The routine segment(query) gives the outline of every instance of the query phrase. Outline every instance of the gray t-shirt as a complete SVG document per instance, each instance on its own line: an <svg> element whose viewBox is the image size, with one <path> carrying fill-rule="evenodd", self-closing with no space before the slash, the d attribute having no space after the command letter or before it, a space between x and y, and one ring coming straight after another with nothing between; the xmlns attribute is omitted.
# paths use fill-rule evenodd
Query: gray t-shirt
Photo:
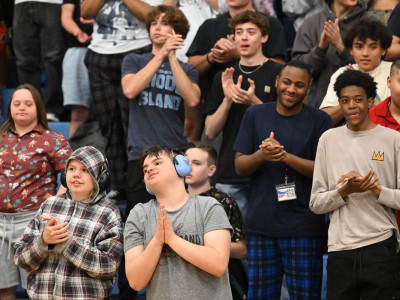
<svg viewBox="0 0 400 300"><path fill-rule="evenodd" d="M214 276L185 261L172 250L168 245L164 245L159 261L152 278L147 287L147 299L188 299L192 300L199 299L232 299L231 291L227 272L220 278ZM208 232L223 229L232 229L222 205L210 197L190 195L188 201L178 210L167 212L169 218L176 234L188 241L198 245L204 245L204 235ZM155 233L159 208L158 202L154 199L144 204L139 203L131 210L126 223L124 233L124 247L125 251L142 244L146 248Z"/></svg>

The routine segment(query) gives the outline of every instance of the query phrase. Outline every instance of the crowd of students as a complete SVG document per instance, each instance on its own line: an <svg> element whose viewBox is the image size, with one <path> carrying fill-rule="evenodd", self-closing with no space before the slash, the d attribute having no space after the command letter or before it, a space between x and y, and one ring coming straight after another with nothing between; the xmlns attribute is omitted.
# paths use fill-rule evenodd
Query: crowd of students
<svg viewBox="0 0 400 300"><path fill-rule="evenodd" d="M184 44L192 23L175 2L120 0L48 1L19 1L15 2L14 43L18 74L24 81L11 96L5 121L0 129L0 192L3 196L0 205L0 267L6 271L0 273L0 299L15 299L15 285L22 284L32 299L108 299L119 267L120 299L131 299L146 286L148 299L280 299L283 277L290 299L321 299L322 255L328 251L327 299L396 299L400 298L397 259L400 239L396 216L400 207L398 169L400 96L399 3L394 9L386 25L360 1L327 0L320 9L303 20L294 39L292 59L288 61L284 28L277 18L255 11L251 0L231 0L216 18L217 2L198 1L203 9L209 8L212 13L197 29L190 45ZM88 145L72 150L66 138L48 129L48 119L58 117L60 108L57 86L64 90L64 105L71 109L71 138L93 113L105 143L104 150ZM39 23L48 28L58 22L70 35L62 72L58 44L32 29ZM41 96L40 70L42 61L49 78L44 101ZM113 200L114 195L128 204L121 215ZM186 47L187 63L178 59L178 51ZM53 11L52 18L45 20L39 11ZM63 185L56 193L57 175L60 171ZM220 137L218 151L209 143Z"/></svg>

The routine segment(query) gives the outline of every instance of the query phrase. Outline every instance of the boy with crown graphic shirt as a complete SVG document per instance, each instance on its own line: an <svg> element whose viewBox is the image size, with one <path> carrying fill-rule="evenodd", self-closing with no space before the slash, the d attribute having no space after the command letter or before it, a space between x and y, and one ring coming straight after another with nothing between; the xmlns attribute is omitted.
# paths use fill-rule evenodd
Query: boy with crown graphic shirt
<svg viewBox="0 0 400 300"><path fill-rule="evenodd" d="M400 149L400 136L398 132L375 124L369 119L368 113L373 104L376 92L376 84L371 76L360 71L347 70L337 78L334 88L339 99L340 108L347 121L346 125L329 130L321 136L316 156L310 205L311 210L318 214L330 213L330 222L328 236L327 291L327 299L397 299L397 290L398 282L396 278L399 237L395 214L400 207L400 165L397 157Z"/></svg>

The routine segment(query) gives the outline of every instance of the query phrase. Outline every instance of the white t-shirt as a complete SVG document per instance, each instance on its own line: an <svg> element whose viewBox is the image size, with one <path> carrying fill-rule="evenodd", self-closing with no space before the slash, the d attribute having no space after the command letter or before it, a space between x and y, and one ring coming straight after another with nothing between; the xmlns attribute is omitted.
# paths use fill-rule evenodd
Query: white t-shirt
<svg viewBox="0 0 400 300"><path fill-rule="evenodd" d="M123 53L145 47L151 43L145 24L134 15L130 11L124 4L122 0L107 0L106 2L96 17L94 22L92 38L89 48L93 51L100 54L114 54ZM142 0L150 5L155 6L162 4L163 0Z"/></svg>
<svg viewBox="0 0 400 300"><path fill-rule="evenodd" d="M390 90L387 86L387 79L390 74L391 62L382 61L378 67L366 73L373 77L375 82L377 83L377 94L375 99L383 101L385 99L390 95ZM344 67L340 67L332 76L326 94L320 106L320 109L327 107L331 107L339 105L338 98L335 91L333 87L336 80L338 76L344 72L348 68ZM356 64L351 65L355 70L359 70L359 66Z"/></svg>
<svg viewBox="0 0 400 300"><path fill-rule="evenodd" d="M184 14L189 21L190 29L185 40L184 46L176 51L177 58L183 62L187 62L188 58L187 59L186 53L190 46L196 34L198 29L203 22L207 19L216 17L217 12L212 9L209 5L206 0L190 0L186 1L181 0L183 1L179 1L179 8Z"/></svg>

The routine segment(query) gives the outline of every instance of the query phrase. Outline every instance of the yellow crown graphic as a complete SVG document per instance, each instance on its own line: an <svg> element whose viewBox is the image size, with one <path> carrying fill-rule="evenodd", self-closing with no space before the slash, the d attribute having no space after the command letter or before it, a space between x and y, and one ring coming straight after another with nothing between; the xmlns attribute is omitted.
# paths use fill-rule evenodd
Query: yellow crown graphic
<svg viewBox="0 0 400 300"><path fill-rule="evenodd" d="M380 151L376 152L374 151L372 158L372 160L383 161L384 161L384 152L380 153Z"/></svg>

